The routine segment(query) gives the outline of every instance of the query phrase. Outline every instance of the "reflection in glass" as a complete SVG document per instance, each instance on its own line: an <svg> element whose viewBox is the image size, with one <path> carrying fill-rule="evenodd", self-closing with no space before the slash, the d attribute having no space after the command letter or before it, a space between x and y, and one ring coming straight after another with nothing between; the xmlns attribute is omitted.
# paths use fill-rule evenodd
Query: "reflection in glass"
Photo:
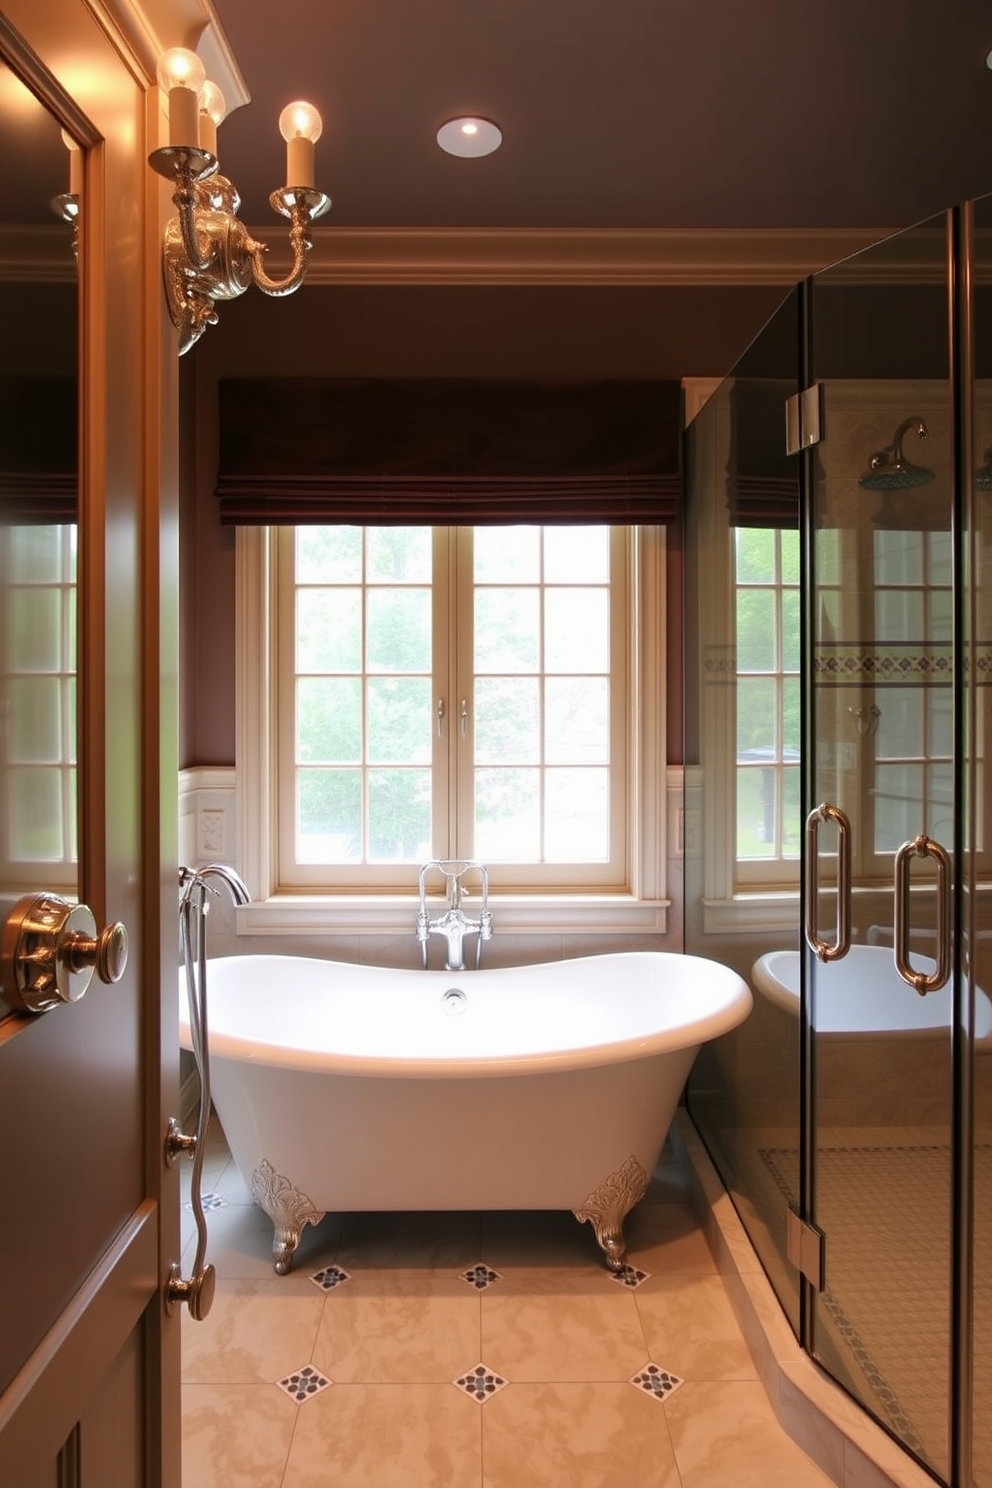
<svg viewBox="0 0 992 1488"><path fill-rule="evenodd" d="M0 187L0 439L0 863L0 894L6 903L24 893L48 889L73 897L78 891L76 656L77 619L78 317L76 230L83 186L83 152L6 64L0 61L0 137L5 145Z"/></svg>

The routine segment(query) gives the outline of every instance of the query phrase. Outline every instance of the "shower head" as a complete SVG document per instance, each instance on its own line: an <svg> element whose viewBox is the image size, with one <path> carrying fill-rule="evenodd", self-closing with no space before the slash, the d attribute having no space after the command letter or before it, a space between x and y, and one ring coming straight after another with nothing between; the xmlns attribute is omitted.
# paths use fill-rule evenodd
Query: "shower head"
<svg viewBox="0 0 992 1488"><path fill-rule="evenodd" d="M905 420L897 429L891 445L873 454L870 460L868 473L860 478L859 483L864 489L879 490L906 489L928 484L934 480L934 472L910 461L904 456L902 446L903 437L910 429L914 429L920 439L928 438L928 430L922 418L912 417Z"/></svg>

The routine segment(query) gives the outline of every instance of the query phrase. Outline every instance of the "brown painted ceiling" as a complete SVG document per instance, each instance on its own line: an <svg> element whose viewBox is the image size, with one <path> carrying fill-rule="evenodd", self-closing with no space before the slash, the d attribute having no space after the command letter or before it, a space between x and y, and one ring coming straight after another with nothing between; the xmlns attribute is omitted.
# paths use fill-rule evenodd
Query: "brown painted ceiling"
<svg viewBox="0 0 992 1488"><path fill-rule="evenodd" d="M401 0L213 0L214 9L252 101L234 109L219 132L220 165L242 194L242 219L284 257L285 222L269 208L268 194L284 181L284 147L276 126L280 109L293 98L308 97L324 115L315 175L334 205L318 225L318 259L334 236L402 230L477 230L593 231L860 229L866 241L992 190L992 8L982 0L696 0ZM678 277L615 277L446 282L318 275L290 300L267 300L254 290L228 306L194 353L224 375L309 372L350 375L666 377L723 375L795 279L707 278L690 251ZM37 223L62 236L48 202L68 185L66 153L53 122L25 101L0 65L0 132L6 143L0 182L0 223ZM503 129L503 148L483 160L452 159L434 141L439 124L462 111L490 117Z"/></svg>
<svg viewBox="0 0 992 1488"><path fill-rule="evenodd" d="M982 0L673 0L357 0L214 0L217 12L253 99L222 125L219 151L224 170L241 190L247 222L270 221L268 193L282 183L283 147L275 122L285 102L308 97L322 112L325 133L318 147L317 183L334 199L328 223L351 227L669 227L906 226L958 201L992 191L992 77L984 58L992 43L992 9ZM450 158L434 142L439 124L463 112L497 121L505 138L497 154L473 162Z"/></svg>

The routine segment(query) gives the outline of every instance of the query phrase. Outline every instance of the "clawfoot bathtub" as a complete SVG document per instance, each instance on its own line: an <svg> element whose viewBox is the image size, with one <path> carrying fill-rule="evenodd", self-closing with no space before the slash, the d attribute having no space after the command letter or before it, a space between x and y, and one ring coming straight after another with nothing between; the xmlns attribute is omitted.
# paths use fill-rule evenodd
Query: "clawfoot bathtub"
<svg viewBox="0 0 992 1488"><path fill-rule="evenodd" d="M274 1226L273 1255L276 1272L288 1272L304 1225L318 1223L326 1210L568 1209L591 1224L610 1269L625 1267L623 1219L645 1191L698 1047L741 1022L751 1009L751 991L733 971L712 961L663 952L624 952L531 966L467 972L400 971L307 958L263 955L215 958L208 963L209 1042L214 1102L238 1170ZM182 976L179 1031L187 1047L189 1033Z"/></svg>

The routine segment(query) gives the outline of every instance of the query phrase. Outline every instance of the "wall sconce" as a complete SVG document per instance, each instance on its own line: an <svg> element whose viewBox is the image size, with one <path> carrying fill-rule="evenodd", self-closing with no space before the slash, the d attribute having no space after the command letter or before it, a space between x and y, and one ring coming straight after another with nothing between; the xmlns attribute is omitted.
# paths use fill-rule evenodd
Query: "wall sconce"
<svg viewBox="0 0 992 1488"><path fill-rule="evenodd" d="M310 223L330 208L330 198L314 188L314 146L322 130L318 111L305 102L292 102L280 115L279 128L287 144L287 180L291 183L270 194L272 208L289 218L293 265L284 280L272 280L262 268L266 245L254 240L237 216L241 201L235 188L218 170L216 131L226 112L220 89L206 80L203 65L195 53L178 47L163 54L158 78L169 99L169 143L149 156L151 168L176 184L173 199L178 214L167 225L164 243L164 279L170 315L179 332L179 353L183 355L218 318L215 302L236 298L253 283L266 294L279 297L292 293L305 278Z"/></svg>

